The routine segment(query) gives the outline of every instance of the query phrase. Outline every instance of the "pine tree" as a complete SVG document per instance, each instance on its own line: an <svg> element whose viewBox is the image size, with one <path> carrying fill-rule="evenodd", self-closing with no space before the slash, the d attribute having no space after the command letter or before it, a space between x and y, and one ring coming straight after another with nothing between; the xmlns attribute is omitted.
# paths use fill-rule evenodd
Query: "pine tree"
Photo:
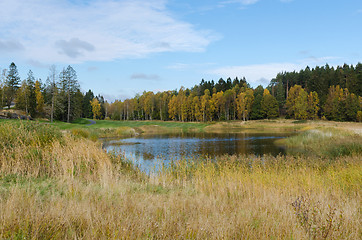
<svg viewBox="0 0 362 240"><path fill-rule="evenodd" d="M92 109L91 102L93 99L95 97L93 92L89 89L84 96L83 100L82 113L83 117L86 118L92 118L93 112L92 114Z"/></svg>
<svg viewBox="0 0 362 240"><path fill-rule="evenodd" d="M29 112L31 116L35 116L37 111L36 109L37 105L36 99L35 88L35 79L32 71L30 70L29 70L27 79L26 80L28 89L27 90L27 96L28 112Z"/></svg>
<svg viewBox="0 0 362 240"><path fill-rule="evenodd" d="M9 110L12 103L15 98L17 89L19 88L20 79L17 68L14 62L12 62L9 67L8 75L7 75L5 83L5 88L6 104Z"/></svg>
<svg viewBox="0 0 362 240"><path fill-rule="evenodd" d="M263 113L261 104L263 97L264 88L260 85L254 90L254 100L251 111L250 116L251 119L255 120L264 118L264 114Z"/></svg>
<svg viewBox="0 0 362 240"><path fill-rule="evenodd" d="M66 119L67 123L75 117L75 106L73 106L74 101L73 97L80 87L77 78L76 71L70 66L69 66L61 72L59 78L61 87L63 102L65 102L67 107L65 111L62 113L66 112L66 116L63 115L63 119Z"/></svg>

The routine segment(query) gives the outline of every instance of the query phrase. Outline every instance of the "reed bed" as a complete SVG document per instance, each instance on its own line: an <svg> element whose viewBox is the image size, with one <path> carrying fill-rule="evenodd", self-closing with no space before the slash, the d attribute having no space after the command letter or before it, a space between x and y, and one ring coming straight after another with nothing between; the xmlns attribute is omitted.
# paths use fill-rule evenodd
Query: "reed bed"
<svg viewBox="0 0 362 240"><path fill-rule="evenodd" d="M0 124L0 162L0 238L5 239L358 239L362 238L361 225L361 207L362 167L360 156L355 154L332 158L320 156L224 156L214 161L206 159L199 159L195 161L182 160L163 167L157 174L146 175L136 170L121 157L104 152L98 143L59 131L46 125L38 125L24 122L19 124L10 123Z"/></svg>

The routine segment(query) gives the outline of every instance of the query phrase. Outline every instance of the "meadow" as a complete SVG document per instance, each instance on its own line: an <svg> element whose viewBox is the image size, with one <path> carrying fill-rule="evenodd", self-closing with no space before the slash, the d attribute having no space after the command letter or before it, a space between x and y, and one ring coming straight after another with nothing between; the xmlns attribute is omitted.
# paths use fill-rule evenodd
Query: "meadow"
<svg viewBox="0 0 362 240"><path fill-rule="evenodd" d="M362 235L361 227L362 147L361 124L326 122L294 122L289 120L217 123L141 122L98 122L94 125L86 126L88 121L82 120L73 125L47 124L41 122L1 120L0 127L0 238L5 239L292 239L360 239ZM278 143L298 150L284 156L224 156L214 161L203 159L192 161L185 159L164 167L157 174L145 175L119 155L103 151L100 143L91 137L92 129L101 129L99 133L118 130L119 137L124 133L144 134L155 129L155 125L161 126L159 131L222 131L242 131L270 131L271 127L296 131L301 133Z"/></svg>

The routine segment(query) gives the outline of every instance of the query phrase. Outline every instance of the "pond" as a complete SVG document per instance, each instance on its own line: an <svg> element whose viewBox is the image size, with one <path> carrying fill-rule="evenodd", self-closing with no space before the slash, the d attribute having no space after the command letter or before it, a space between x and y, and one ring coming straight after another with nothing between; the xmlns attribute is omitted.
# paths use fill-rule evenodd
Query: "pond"
<svg viewBox="0 0 362 240"><path fill-rule="evenodd" d="M231 155L238 154L252 154L257 155L270 154L275 156L279 154L285 154L285 148L275 145L274 141L278 139L287 137L293 135L290 133L222 133L180 133L178 134L140 135L132 138L113 140L115 139L103 139L103 148L109 151L121 152L129 160L135 163L142 170L148 172L162 162L167 162L184 158L192 159L206 156L212 159L218 156L227 154Z"/></svg>

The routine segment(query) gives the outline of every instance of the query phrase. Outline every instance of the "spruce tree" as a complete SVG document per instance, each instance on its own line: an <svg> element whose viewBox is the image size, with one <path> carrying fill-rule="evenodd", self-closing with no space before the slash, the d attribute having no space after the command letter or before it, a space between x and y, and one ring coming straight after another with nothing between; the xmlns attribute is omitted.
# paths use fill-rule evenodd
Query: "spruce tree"
<svg viewBox="0 0 362 240"><path fill-rule="evenodd" d="M5 83L5 91L6 101L6 105L10 110L10 107L14 99L15 99L16 93L19 87L20 79L17 67L14 62L12 62L9 67L8 75L7 75Z"/></svg>

